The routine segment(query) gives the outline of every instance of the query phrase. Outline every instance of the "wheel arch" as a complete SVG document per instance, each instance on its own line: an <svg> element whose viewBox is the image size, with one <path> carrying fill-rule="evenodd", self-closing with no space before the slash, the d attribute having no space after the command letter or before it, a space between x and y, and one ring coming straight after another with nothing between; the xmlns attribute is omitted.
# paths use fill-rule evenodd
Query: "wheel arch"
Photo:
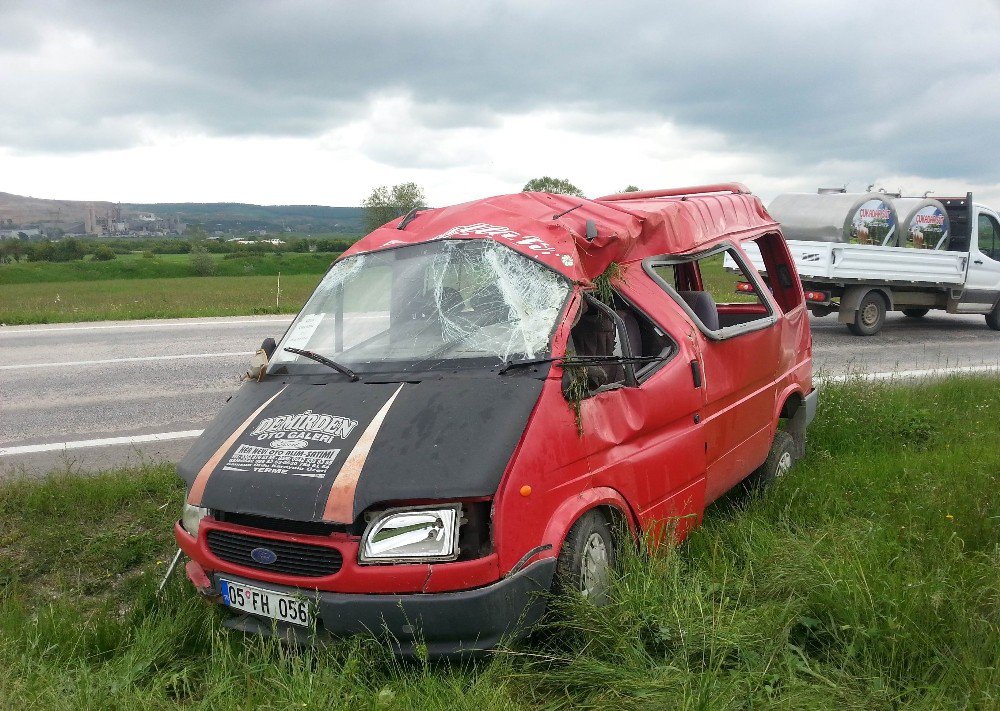
<svg viewBox="0 0 1000 711"><path fill-rule="evenodd" d="M616 490L609 487L599 487L587 490L563 502L554 512L546 526L541 543L545 546L551 546L551 554L557 557L573 524L586 513L592 510L600 510L612 525L626 527L632 537L636 538L639 533L638 524L635 514L625 498Z"/></svg>
<svg viewBox="0 0 1000 711"><path fill-rule="evenodd" d="M883 286L871 285L854 285L845 289L840 300L839 319L844 322L853 321L859 306L864 297L873 292L880 294L885 301L887 311L894 310L895 304L891 289Z"/></svg>
<svg viewBox="0 0 1000 711"><path fill-rule="evenodd" d="M777 406L775 412L775 423L779 419L789 419L794 417L799 408L803 405L805 398L798 384L787 385L777 399Z"/></svg>

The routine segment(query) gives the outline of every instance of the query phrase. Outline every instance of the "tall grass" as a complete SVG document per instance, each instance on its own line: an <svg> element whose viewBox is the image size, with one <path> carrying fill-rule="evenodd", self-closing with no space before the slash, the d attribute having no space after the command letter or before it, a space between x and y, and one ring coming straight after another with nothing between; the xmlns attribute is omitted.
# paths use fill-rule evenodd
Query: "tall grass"
<svg viewBox="0 0 1000 711"><path fill-rule="evenodd" d="M152 592L171 546L167 532L182 495L169 466L87 479L66 476L42 483L9 483L0 490L0 707L15 708L422 708L564 708L795 709L1000 708L1000 447L1000 382L981 379L956 379L908 388L850 384L827 389L811 432L810 455L773 489L748 501L725 501L710 508L703 523L680 548L649 556L624 547L610 605L599 610L569 599L531 637L482 661L436 664L396 662L372 639L355 639L296 654L273 643L226 633L219 626L220 611L200 603L179 574L158 602Z"/></svg>

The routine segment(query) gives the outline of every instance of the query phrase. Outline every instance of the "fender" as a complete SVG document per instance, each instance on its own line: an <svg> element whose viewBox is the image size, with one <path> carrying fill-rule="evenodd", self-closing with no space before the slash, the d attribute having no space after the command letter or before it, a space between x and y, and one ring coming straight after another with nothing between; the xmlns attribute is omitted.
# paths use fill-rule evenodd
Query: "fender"
<svg viewBox="0 0 1000 711"><path fill-rule="evenodd" d="M614 507L628 523L630 534L634 537L639 533L635 514L628 503L618 491L609 487L599 487L586 490L562 503L552 515L547 525L541 542L543 546L551 545L551 549L545 551L545 557L557 557L561 549L569 530L579 517L591 509L605 505Z"/></svg>
<svg viewBox="0 0 1000 711"><path fill-rule="evenodd" d="M894 311L894 300L890 289L881 287L866 285L857 285L846 288L840 300L839 320L844 323L849 323L853 321L861 300L869 293L873 291L877 292L883 296L887 304L887 311Z"/></svg>
<svg viewBox="0 0 1000 711"><path fill-rule="evenodd" d="M783 408L788 399L794 395L798 395L799 399L804 401L804 394L802 393L800 384L796 383L790 383L779 393L775 403L775 408L772 419L774 427L776 427Z"/></svg>

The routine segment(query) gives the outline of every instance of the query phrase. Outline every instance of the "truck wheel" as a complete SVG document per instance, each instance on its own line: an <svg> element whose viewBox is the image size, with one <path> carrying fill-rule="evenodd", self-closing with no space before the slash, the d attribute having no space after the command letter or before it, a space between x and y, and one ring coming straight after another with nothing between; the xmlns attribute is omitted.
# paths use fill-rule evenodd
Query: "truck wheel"
<svg viewBox="0 0 1000 711"><path fill-rule="evenodd" d="M748 493L762 490L787 473L794 463L794 441L790 433L777 429L767 460L744 480L743 487Z"/></svg>
<svg viewBox="0 0 1000 711"><path fill-rule="evenodd" d="M907 309L902 309L902 313L906 316L910 318L918 319L924 317L928 313L930 309L926 308L905 308Z"/></svg>
<svg viewBox="0 0 1000 711"><path fill-rule="evenodd" d="M611 570L615 559L613 540L607 520L599 511L593 510L583 515L571 528L562 547L558 560L555 575L555 589L557 593L576 591L595 605L602 606L607 604Z"/></svg>
<svg viewBox="0 0 1000 711"><path fill-rule="evenodd" d="M878 291L870 291L861 300L853 322L848 324L849 330L854 334L860 336L870 336L879 332L884 324L887 304L884 297Z"/></svg>
<svg viewBox="0 0 1000 711"><path fill-rule="evenodd" d="M1000 331L1000 304L997 304L991 312L985 316L987 325L990 329Z"/></svg>

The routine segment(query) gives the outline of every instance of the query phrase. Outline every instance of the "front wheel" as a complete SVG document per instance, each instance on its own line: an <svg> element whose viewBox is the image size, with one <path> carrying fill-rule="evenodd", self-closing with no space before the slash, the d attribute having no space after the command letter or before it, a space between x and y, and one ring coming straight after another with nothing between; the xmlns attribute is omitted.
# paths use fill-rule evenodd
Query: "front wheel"
<svg viewBox="0 0 1000 711"><path fill-rule="evenodd" d="M555 588L557 592L576 591L595 605L602 606L608 604L611 573L615 558L613 539L607 520L599 511L593 510L583 515L571 528L562 547L558 560L555 576Z"/></svg>
<svg viewBox="0 0 1000 711"><path fill-rule="evenodd" d="M860 336L870 336L879 332L884 324L887 306L885 298L878 291L869 291L862 299L856 312L854 321L848 324L849 330L854 334Z"/></svg>
<svg viewBox="0 0 1000 711"><path fill-rule="evenodd" d="M918 319L924 317L928 313L930 309L926 308L906 308L902 309L902 313L906 316L910 318Z"/></svg>

